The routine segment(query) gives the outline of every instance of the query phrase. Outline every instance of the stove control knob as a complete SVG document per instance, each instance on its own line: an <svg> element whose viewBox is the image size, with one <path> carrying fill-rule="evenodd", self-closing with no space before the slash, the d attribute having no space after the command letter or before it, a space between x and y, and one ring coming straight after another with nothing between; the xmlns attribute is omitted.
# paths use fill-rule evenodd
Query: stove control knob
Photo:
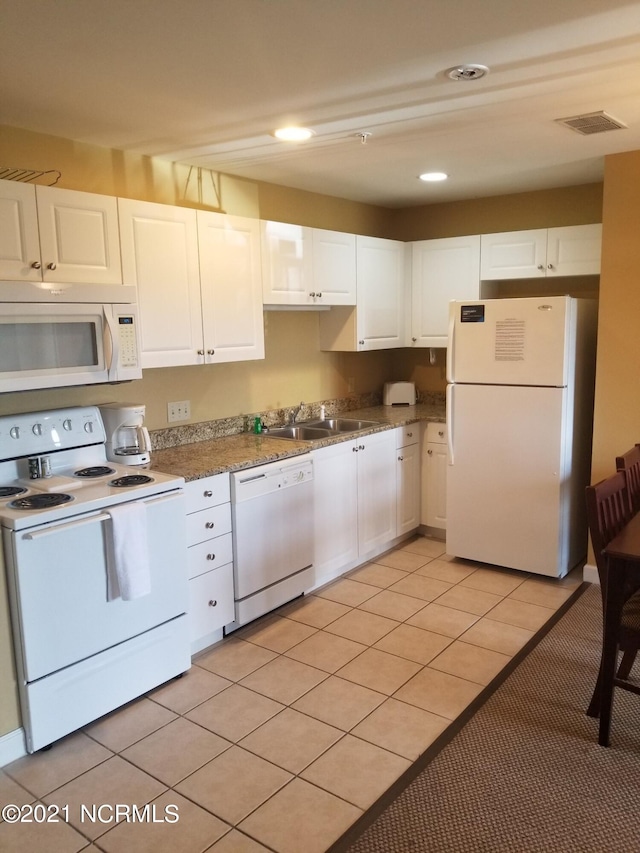
<svg viewBox="0 0 640 853"><path fill-rule="evenodd" d="M72 429L72 423L71 419L66 418L63 422L63 429L66 431L71 431Z"/></svg>
<svg viewBox="0 0 640 853"><path fill-rule="evenodd" d="M94 427L93 422L89 421L84 424L84 431L90 434L93 432Z"/></svg>
<svg viewBox="0 0 640 853"><path fill-rule="evenodd" d="M20 437L20 428L16 426L15 426L10 429L10 437L13 439L19 439Z"/></svg>
<svg viewBox="0 0 640 853"><path fill-rule="evenodd" d="M33 425L32 430L33 434L37 436L42 436L42 425L39 423L37 423Z"/></svg>

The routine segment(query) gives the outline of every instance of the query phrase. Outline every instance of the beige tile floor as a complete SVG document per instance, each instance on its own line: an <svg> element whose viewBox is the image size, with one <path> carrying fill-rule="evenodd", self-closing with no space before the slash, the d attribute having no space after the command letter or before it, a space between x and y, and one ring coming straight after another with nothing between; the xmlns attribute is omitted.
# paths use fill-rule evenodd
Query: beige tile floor
<svg viewBox="0 0 640 853"><path fill-rule="evenodd" d="M322 853L373 804L430 744L451 724L581 583L579 571L560 582L447 558L442 542L418 537L309 596L281 608L197 656L190 672L55 744L51 750L20 759L0 771L0 804L33 805L31 823L0 822L0 849L5 853L73 853L77 851L215 853Z"/></svg>

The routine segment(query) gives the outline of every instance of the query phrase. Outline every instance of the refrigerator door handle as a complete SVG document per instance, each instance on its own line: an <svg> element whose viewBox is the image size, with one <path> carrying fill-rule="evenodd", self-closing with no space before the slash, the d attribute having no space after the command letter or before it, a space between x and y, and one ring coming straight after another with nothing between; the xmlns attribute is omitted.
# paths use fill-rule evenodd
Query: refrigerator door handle
<svg viewBox="0 0 640 853"><path fill-rule="evenodd" d="M446 381L450 383L454 382L454 377L455 373L454 368L454 349L455 321L456 313L454 303L450 302L449 307L448 345L446 356Z"/></svg>
<svg viewBox="0 0 640 853"><path fill-rule="evenodd" d="M454 421L454 410L453 406L454 388L454 384L448 384L446 388L446 412L447 434L447 449L448 465L454 465L453 425Z"/></svg>

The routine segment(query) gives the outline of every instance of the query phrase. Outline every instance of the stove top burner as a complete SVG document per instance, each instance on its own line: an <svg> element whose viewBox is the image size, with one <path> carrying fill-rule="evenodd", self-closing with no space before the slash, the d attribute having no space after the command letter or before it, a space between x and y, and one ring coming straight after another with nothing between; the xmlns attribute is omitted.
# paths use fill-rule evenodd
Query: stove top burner
<svg viewBox="0 0 640 853"><path fill-rule="evenodd" d="M19 498L9 503L10 508L23 510L38 509L46 509L55 507L73 500L73 496L68 494L60 493L40 493L40 494Z"/></svg>
<svg viewBox="0 0 640 853"><path fill-rule="evenodd" d="M26 488L17 486L5 486L0 488L0 498L13 497L24 493L28 490Z"/></svg>
<svg viewBox="0 0 640 853"><path fill-rule="evenodd" d="M126 475L113 480L109 481L109 485L115 487L127 487L141 485L153 482L153 478L146 475L136 474L134 475Z"/></svg>
<svg viewBox="0 0 640 853"><path fill-rule="evenodd" d="M115 473L115 469L108 466L101 465L99 466L92 466L81 469L74 472L74 476L82 478L95 478Z"/></svg>

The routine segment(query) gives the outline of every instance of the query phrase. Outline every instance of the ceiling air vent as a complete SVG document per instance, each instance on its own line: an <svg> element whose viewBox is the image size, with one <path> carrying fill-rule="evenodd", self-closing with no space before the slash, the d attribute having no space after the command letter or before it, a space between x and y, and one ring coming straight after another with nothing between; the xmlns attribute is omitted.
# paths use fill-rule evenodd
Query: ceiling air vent
<svg viewBox="0 0 640 853"><path fill-rule="evenodd" d="M615 119L603 111L596 112L555 120L560 124L562 124L575 131L583 135L589 135L619 129L627 128L627 125Z"/></svg>

